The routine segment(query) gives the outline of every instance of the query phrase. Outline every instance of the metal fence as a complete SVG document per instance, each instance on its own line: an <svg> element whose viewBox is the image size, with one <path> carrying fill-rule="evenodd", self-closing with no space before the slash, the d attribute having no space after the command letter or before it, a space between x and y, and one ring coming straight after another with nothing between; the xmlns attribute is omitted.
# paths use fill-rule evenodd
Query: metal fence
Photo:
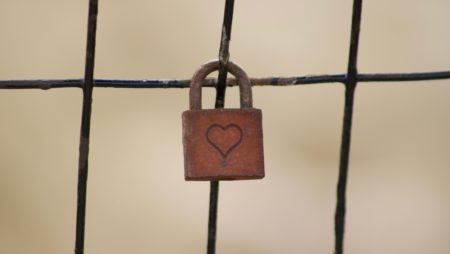
<svg viewBox="0 0 450 254"><path fill-rule="evenodd" d="M362 5L362 0L354 0L352 18L347 73L311 76L259 78L251 78L253 86L284 86L326 83L342 83L345 87L345 99L339 169L339 176L337 186L337 201L335 213L335 248L334 253L339 254L344 253L343 249L346 206L346 189L350 150L353 104L356 86L359 82L404 81L412 81L446 79L450 79L450 71L434 72L398 73L358 73L357 62ZM73 87L82 89L83 97L78 170L78 191L75 254L84 254L84 246L88 165L92 95L94 87L135 88L188 88L190 80L118 80L94 79L94 66L98 4L98 0L89 0L89 7L85 69L84 79L39 80L0 80L0 89L39 89L68 88ZM219 58L221 65L217 79L207 79L203 85L216 88L216 108L223 108L226 87L236 85L236 80L227 78L227 71L224 66L228 60L234 4L234 0L226 0L219 53ZM207 248L207 253L211 254L215 253L217 210L219 185L219 181L211 181L210 186L209 216Z"/></svg>

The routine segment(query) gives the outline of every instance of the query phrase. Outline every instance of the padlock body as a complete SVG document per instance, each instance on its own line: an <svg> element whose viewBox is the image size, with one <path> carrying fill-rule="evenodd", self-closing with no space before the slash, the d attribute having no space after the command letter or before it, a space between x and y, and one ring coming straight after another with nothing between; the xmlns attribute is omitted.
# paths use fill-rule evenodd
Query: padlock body
<svg viewBox="0 0 450 254"><path fill-rule="evenodd" d="M264 177L263 133L262 130L262 115L261 110L252 108L244 108L240 109L217 109L195 110L188 110L182 113L183 136L185 180L227 180L260 179Z"/></svg>

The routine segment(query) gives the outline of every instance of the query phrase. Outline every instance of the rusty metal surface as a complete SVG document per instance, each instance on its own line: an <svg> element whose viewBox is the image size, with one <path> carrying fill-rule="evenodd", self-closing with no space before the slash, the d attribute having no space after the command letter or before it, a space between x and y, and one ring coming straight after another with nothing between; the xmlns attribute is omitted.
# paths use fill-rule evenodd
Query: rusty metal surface
<svg viewBox="0 0 450 254"><path fill-rule="evenodd" d="M264 177L263 133L262 130L262 114L260 109L209 109L207 110L189 110L184 112L182 116L185 175L185 180L229 180L252 179L259 179Z"/></svg>
<svg viewBox="0 0 450 254"><path fill-rule="evenodd" d="M220 64L218 60L214 60L201 66L194 74L191 80L190 97L190 109L201 109L201 103L202 93L201 88L204 80L208 74L219 69ZM226 66L228 71L235 76L238 81L240 89L240 100L241 108L252 108L252 97L251 84L249 79L247 75L241 67L234 63L229 60Z"/></svg>
<svg viewBox="0 0 450 254"><path fill-rule="evenodd" d="M240 95L241 109L215 109L201 110L201 90L203 81L209 73L219 69L220 65L219 61L215 60L202 65L194 74L191 81L190 98L190 110L184 112L182 116L185 175L185 180L226 180L259 179L264 177L264 166L262 120L261 110L252 108L252 101L251 84L245 72L237 65L230 61L226 64L227 70L237 78L240 86Z"/></svg>

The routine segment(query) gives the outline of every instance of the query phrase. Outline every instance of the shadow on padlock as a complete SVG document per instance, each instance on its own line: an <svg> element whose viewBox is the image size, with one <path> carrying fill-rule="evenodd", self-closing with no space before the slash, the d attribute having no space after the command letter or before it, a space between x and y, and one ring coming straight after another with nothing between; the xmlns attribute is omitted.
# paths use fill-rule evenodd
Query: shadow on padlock
<svg viewBox="0 0 450 254"><path fill-rule="evenodd" d="M183 112L182 116L185 180L233 180L260 179L264 177L264 158L263 149L262 116L261 110L252 107L252 96L250 80L244 71L236 64L228 62L226 66L227 70L237 78L240 89L240 102L241 108L235 109L202 109L201 104L202 92L201 94L202 83L208 74L219 69L219 61L215 60L202 65L193 75L190 86L190 110Z"/></svg>

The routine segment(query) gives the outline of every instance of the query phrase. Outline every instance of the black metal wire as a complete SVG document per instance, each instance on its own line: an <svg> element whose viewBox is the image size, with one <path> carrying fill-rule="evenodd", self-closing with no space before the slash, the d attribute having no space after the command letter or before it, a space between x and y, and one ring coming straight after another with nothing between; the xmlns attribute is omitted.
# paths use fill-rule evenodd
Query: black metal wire
<svg viewBox="0 0 450 254"><path fill-rule="evenodd" d="M225 94L226 88L227 74L226 65L229 59L230 54L229 52L229 48L231 37L231 32L233 17L234 4L234 0L226 0L225 5L224 11L224 15L222 27L220 44L219 53L219 61L220 65L217 85L216 88L216 97L215 108L223 108L224 106Z"/></svg>
<svg viewBox="0 0 450 254"><path fill-rule="evenodd" d="M222 108L224 107L227 76L227 71L226 67L229 57L229 46L231 38L231 31L233 16L234 4L234 0L226 0L225 4L223 21L219 53L219 60L220 64L219 71L218 80L216 84L216 93L215 108ZM217 223L218 198L219 192L219 181L210 181L210 193L209 208L208 227L207 254L214 254L216 247Z"/></svg>
<svg viewBox="0 0 450 254"><path fill-rule="evenodd" d="M315 75L288 77L282 77L252 78L250 79L253 86L284 86L305 85L329 83L345 83L347 74L330 74L328 75ZM393 73L365 73L357 74L356 78L357 82L391 82L420 81L433 80L450 79L450 71L440 71L438 72ZM109 88L140 88L144 89L153 88L189 88L190 80L186 79L156 80L134 80L100 79L94 79L94 87ZM40 89L45 90L57 88L83 88L83 79L57 79L53 80L44 79L40 80L0 80L0 89ZM216 87L218 83L216 79L206 79L203 86L208 87ZM228 79L226 83L229 86L237 86L236 79Z"/></svg>
<svg viewBox="0 0 450 254"><path fill-rule="evenodd" d="M335 254L343 254L345 224L346 202L346 191L348 171L348 166L350 150L351 134L352 120L355 90L357 83L357 57L359 41L359 37L361 18L362 4L362 0L354 0L353 5L353 10L351 32L348 67L345 83L345 99L343 123L340 157L339 174L337 188L337 198L335 216Z"/></svg>
<svg viewBox="0 0 450 254"><path fill-rule="evenodd" d="M97 16L98 12L98 0L90 0L89 3L88 26L87 39L84 82L83 91L83 101L80 137L78 175L77 210L76 234L75 247L75 254L84 254L85 227L86 203L87 182L88 172L88 159L89 147L90 127L92 100L93 85L95 49L96 37Z"/></svg>
<svg viewBox="0 0 450 254"><path fill-rule="evenodd" d="M207 250L207 254L213 254L215 253L217 226L217 217L218 205L219 185L219 181L211 181L210 184L210 192L209 205L208 228Z"/></svg>

